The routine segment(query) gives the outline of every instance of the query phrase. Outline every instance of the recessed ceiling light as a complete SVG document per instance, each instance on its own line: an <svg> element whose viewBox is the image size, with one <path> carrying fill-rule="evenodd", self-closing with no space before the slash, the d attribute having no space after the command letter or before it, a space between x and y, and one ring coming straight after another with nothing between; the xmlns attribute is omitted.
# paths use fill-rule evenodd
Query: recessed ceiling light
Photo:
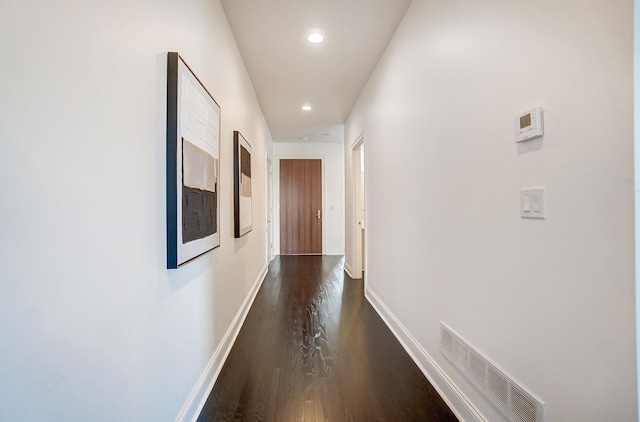
<svg viewBox="0 0 640 422"><path fill-rule="evenodd" d="M312 107L308 105L304 105L303 107L302 105L302 110L306 111L310 111L312 108Z"/></svg>
<svg viewBox="0 0 640 422"><path fill-rule="evenodd" d="M324 38L322 34L318 33L313 33L308 36L308 41L312 43L318 43L322 42Z"/></svg>

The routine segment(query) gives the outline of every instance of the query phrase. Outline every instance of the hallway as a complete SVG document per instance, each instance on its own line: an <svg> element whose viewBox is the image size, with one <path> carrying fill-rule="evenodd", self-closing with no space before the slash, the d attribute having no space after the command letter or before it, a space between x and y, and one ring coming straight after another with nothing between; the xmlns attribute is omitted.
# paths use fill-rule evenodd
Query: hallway
<svg viewBox="0 0 640 422"><path fill-rule="evenodd" d="M362 280L352 280L343 272L343 258L336 256L278 256L272 263L243 326L197 422L216 421L379 421L456 421L454 416L364 297Z"/></svg>

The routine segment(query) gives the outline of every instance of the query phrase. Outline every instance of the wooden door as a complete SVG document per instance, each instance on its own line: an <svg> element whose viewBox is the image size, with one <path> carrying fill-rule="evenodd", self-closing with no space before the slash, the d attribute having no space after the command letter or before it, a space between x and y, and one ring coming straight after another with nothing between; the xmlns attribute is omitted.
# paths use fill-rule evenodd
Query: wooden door
<svg viewBox="0 0 640 422"><path fill-rule="evenodd" d="M322 180L321 159L281 159L280 164L280 252L284 255L312 254L322 255Z"/></svg>

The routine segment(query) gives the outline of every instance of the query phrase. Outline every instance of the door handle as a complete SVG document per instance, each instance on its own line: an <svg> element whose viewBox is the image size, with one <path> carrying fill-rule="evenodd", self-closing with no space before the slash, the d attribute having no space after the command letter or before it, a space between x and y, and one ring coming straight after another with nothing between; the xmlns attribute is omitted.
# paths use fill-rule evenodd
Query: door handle
<svg viewBox="0 0 640 422"><path fill-rule="evenodd" d="M319 210L317 210L317 218L320 219L321 217L321 211Z"/></svg>

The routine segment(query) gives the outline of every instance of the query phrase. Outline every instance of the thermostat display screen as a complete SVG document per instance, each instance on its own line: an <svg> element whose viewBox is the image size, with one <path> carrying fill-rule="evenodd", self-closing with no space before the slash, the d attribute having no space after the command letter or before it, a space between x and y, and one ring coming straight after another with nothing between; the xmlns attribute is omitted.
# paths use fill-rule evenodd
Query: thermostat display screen
<svg viewBox="0 0 640 422"><path fill-rule="evenodd" d="M520 118L520 128L522 129L527 127L531 125L531 114L529 113L522 116Z"/></svg>

